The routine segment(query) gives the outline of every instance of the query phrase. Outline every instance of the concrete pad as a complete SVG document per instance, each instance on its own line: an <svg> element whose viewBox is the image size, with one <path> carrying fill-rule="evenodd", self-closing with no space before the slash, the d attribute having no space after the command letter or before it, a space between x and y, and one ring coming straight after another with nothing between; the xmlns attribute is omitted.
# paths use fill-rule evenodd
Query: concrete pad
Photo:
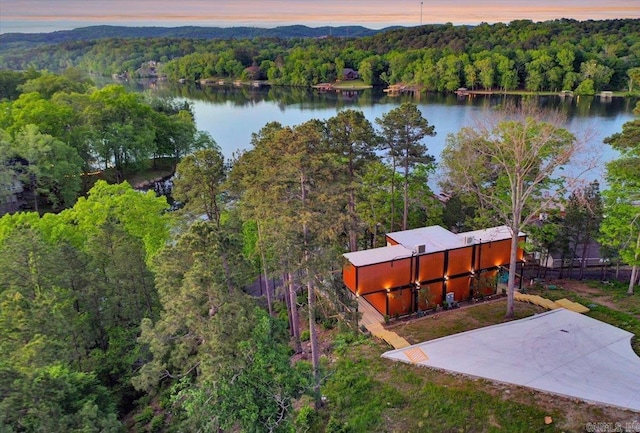
<svg viewBox="0 0 640 433"><path fill-rule="evenodd" d="M630 341L634 334L564 308L560 308L527 318L453 335L384 353L383 357L390 359L528 387L543 391L633 410L640 411L640 358L632 351ZM416 357L406 355L414 353L413 348L420 348L425 358L416 363Z"/></svg>

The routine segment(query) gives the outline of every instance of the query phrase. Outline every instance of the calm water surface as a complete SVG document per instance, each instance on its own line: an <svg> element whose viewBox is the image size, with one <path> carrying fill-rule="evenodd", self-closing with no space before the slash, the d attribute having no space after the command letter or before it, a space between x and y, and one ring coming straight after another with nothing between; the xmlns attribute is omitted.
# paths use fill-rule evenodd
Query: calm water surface
<svg viewBox="0 0 640 433"><path fill-rule="evenodd" d="M462 127L472 125L475 120L506 100L520 98L516 96L494 95L480 95L472 97L458 97L454 95L430 94L420 98L387 96L382 90L369 89L364 91L343 93L329 92L325 93L313 90L272 87L257 88L216 86L202 88L167 84L151 90L162 96L187 100L192 104L198 129L209 132L221 148L225 156L230 158L235 151L251 149L251 136L268 123L275 121L287 126L297 125L312 119L324 120L334 116L341 110L349 108L362 111L367 119L375 125L375 120L407 100L417 104L423 115L435 128L437 136L425 138L424 142L437 160L444 146L447 135L458 132ZM588 174L589 179L602 180L604 163L616 157L616 153L603 143L603 139L621 130L624 123L635 118L632 112L637 100L628 98L613 98L606 100L597 97L584 97L562 98L558 96L541 96L535 98L540 106L559 109L566 114L567 120L565 127L579 136L590 130L594 131L594 137L590 143L589 157L599 157L598 168ZM577 161L573 164L579 169L582 163Z"/></svg>

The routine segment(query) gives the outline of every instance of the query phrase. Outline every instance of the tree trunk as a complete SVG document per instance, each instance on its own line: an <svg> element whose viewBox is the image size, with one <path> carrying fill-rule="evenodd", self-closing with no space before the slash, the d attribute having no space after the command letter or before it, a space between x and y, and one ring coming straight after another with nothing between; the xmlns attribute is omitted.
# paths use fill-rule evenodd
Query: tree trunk
<svg viewBox="0 0 640 433"><path fill-rule="evenodd" d="M396 162L395 157L390 165L392 165L391 176L391 226L389 231L392 232L394 231L393 224L395 222L396 210L396 202L394 197L395 193L396 185L396 177L394 176L396 173Z"/></svg>
<svg viewBox="0 0 640 433"><path fill-rule="evenodd" d="M289 292L287 273L283 273L281 279L282 277L283 290L285 303L287 310L289 325L289 331L290 337L293 337L293 325L292 327L293 319L291 309L290 297Z"/></svg>
<svg viewBox="0 0 640 433"><path fill-rule="evenodd" d="M33 195L33 203L34 211L38 213L38 188L37 181L35 175L31 174L29 174L30 178L30 184Z"/></svg>
<svg viewBox="0 0 640 433"><path fill-rule="evenodd" d="M299 322L297 307L297 303L294 286L292 273L288 272L287 275L287 280L286 289L289 296L289 300L291 311L291 327L293 334L294 349L296 353L300 353L302 351L300 339Z"/></svg>
<svg viewBox="0 0 640 433"><path fill-rule="evenodd" d="M584 277L585 272L586 268L587 260L586 254L587 256L588 245L590 241L590 237L586 238L588 239L585 239L582 251L581 264L579 275L579 279L582 280Z"/></svg>
<svg viewBox="0 0 640 433"><path fill-rule="evenodd" d="M269 282L264 252L260 226L260 222L257 222L258 239L261 259L263 270L266 286L266 296L268 307L268 311L270 316L274 315L273 314L272 301L271 290L269 286Z"/></svg>
<svg viewBox="0 0 640 433"><path fill-rule="evenodd" d="M629 295L633 295L634 293L634 287L638 274L638 267L639 266L635 265L632 268L632 272L631 274L630 281L627 293Z"/></svg>
<svg viewBox="0 0 640 433"><path fill-rule="evenodd" d="M628 290L627 295L633 295L634 291L634 286L638 277L639 270L637 263L640 256L640 233L639 231L636 243L636 253L634 256L635 262L632 268L632 272L631 276Z"/></svg>
<svg viewBox="0 0 640 433"><path fill-rule="evenodd" d="M320 393L319 353L319 351L317 335L315 323L316 319L315 314L315 293L310 280L309 270L307 268L307 286L308 298L309 320L310 341L313 373L313 385L312 392L314 400L314 405L317 410L320 406L321 402Z"/></svg>
<svg viewBox="0 0 640 433"><path fill-rule="evenodd" d="M409 169L408 156L407 154L404 170L403 207L403 226L402 230L407 230L408 224L408 175Z"/></svg>
<svg viewBox="0 0 640 433"><path fill-rule="evenodd" d="M517 266L518 239L519 227L511 227L512 234L510 256L509 271L507 289L507 308L505 318L512 318L515 316L514 305L515 278L516 274Z"/></svg>
<svg viewBox="0 0 640 433"><path fill-rule="evenodd" d="M315 295L311 281L311 273L309 267L310 260L309 255L309 229L306 222L302 222L302 229L304 248L304 256L308 304L309 327L311 351L313 376L313 389L314 405L316 409L319 408L321 402L320 397L319 356L318 349L317 334L315 324ZM301 195L300 195L303 208L306 207L307 191L306 178L303 172L300 176Z"/></svg>
<svg viewBox="0 0 640 433"><path fill-rule="evenodd" d="M357 231L356 229L357 221L355 205L355 192L352 188L349 193L348 206L348 210L351 222L349 230L349 243L350 251L354 252L358 250L357 241Z"/></svg>
<svg viewBox="0 0 640 433"><path fill-rule="evenodd" d="M573 273L575 257L576 257L577 245L573 247L570 253L571 254L570 261L568 277L569 279L573 279Z"/></svg>

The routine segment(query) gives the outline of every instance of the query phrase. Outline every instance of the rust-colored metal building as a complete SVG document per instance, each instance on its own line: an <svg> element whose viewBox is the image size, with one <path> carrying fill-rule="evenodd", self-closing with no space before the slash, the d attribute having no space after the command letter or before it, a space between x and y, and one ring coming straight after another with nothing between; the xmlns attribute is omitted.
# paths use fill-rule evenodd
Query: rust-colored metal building
<svg viewBox="0 0 640 433"><path fill-rule="evenodd" d="M407 314L444 304L447 294L458 302L468 300L474 296L495 294L497 279L502 269L509 264L511 233L507 226L500 226L487 229L456 234L438 226L432 226L387 234L387 246L343 254L347 261L343 269L343 279L346 286L357 296L362 296L382 314L390 316ZM519 263L523 264L523 250L519 247L517 257ZM524 241L526 237L524 233L518 233L519 240Z"/></svg>

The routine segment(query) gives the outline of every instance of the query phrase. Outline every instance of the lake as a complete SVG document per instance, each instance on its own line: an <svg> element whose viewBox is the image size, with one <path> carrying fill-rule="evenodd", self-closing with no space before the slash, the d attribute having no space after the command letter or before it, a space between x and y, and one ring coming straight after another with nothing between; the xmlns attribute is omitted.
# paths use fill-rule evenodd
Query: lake
<svg viewBox="0 0 640 433"><path fill-rule="evenodd" d="M362 111L366 118L375 126L375 120L407 100L417 104L423 115L435 128L437 135L424 140L430 152L438 160L448 135L458 132L462 127L471 125L475 119L509 99L519 99L519 96L492 94L460 97L456 95L430 94L415 98L408 96L389 96L380 89L371 89L338 93L306 89L275 87L221 86L199 87L158 82L150 91L160 96L189 101L193 106L198 129L209 132L221 148L225 156L230 159L234 152L250 149L251 136L269 122L275 121L287 126L297 125L312 119L324 120L334 116L341 110L350 108ZM559 109L566 115L567 121L565 127L579 136L589 129L595 130L595 137L591 140L589 156L598 155L600 161L597 169L589 173L588 180L597 179L602 182L604 163L616 157L616 152L603 143L603 139L622 130L622 125L635 117L632 112L638 99L630 98L615 98L603 99L598 96L586 97L535 96L540 107ZM143 84L139 83L137 90L144 89Z"/></svg>

